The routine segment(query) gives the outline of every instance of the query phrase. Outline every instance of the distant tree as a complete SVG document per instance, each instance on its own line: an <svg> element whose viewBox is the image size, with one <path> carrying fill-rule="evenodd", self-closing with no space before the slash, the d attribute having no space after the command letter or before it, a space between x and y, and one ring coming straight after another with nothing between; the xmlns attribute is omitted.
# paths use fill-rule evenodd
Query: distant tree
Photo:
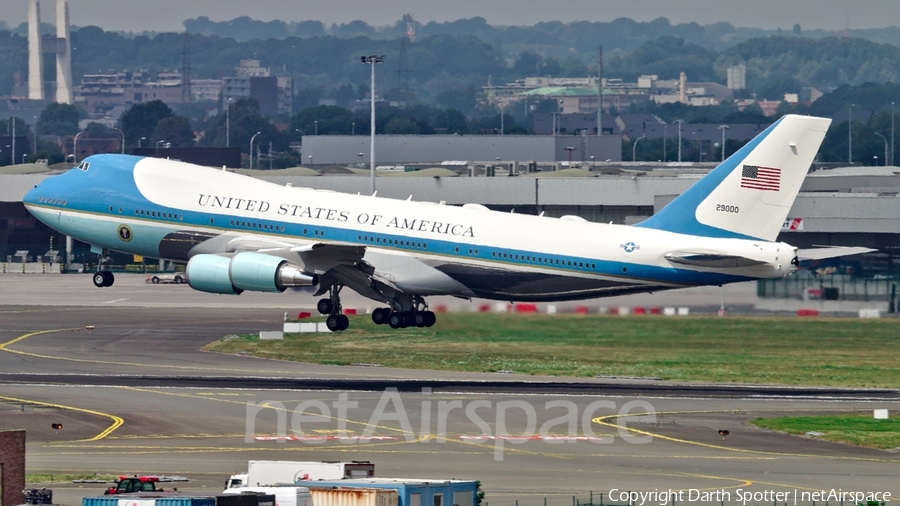
<svg viewBox="0 0 900 506"><path fill-rule="evenodd" d="M478 92L474 85L467 85L462 87L448 89L438 93L435 99L436 103L448 109L455 109L462 112L463 114L467 114L473 110L477 104L477 100Z"/></svg>
<svg viewBox="0 0 900 506"><path fill-rule="evenodd" d="M112 137L113 135L117 137L119 136L119 133L103 124L97 122L93 122L89 122L84 130L90 138L101 138Z"/></svg>
<svg viewBox="0 0 900 506"><path fill-rule="evenodd" d="M192 147L194 144L194 139L195 135L188 119L182 116L175 115L163 119L157 125L151 137L151 146L159 141L165 141L173 147L180 148Z"/></svg>
<svg viewBox="0 0 900 506"><path fill-rule="evenodd" d="M433 125L434 128L443 130L443 133L449 133L464 134L468 132L468 124L466 116L460 111L455 109L439 110L435 115Z"/></svg>
<svg viewBox="0 0 900 506"><path fill-rule="evenodd" d="M120 121L122 129L125 135L126 145L133 146L137 146L142 137L147 139L151 139L160 121L170 117L174 114L170 107L160 100L153 100L153 101L134 105L122 115ZM143 147L147 147L146 143Z"/></svg>
<svg viewBox="0 0 900 506"><path fill-rule="evenodd" d="M416 122L404 117L394 116L387 124L384 130L386 134L419 134L420 130Z"/></svg>
<svg viewBox="0 0 900 506"><path fill-rule="evenodd" d="M38 121L41 135L74 135L78 133L79 114L77 108L73 105L62 104L54 102L48 105L41 113Z"/></svg>
<svg viewBox="0 0 900 506"><path fill-rule="evenodd" d="M204 136L204 144L209 146L222 147L229 143L231 147L239 147L243 153L250 153L250 141L254 134L260 132L255 141L255 146L268 146L270 141L273 145L273 151L284 151L288 149L290 139L288 133L278 131L274 124L260 114L259 104L257 100L250 98L248 99L238 99L232 103L230 114L230 137L227 137L226 123L227 117L225 113L219 115L211 120Z"/></svg>
<svg viewBox="0 0 900 506"><path fill-rule="evenodd" d="M307 135L314 135L317 130L319 135L351 134L354 122L356 122L356 133L366 132L369 124L367 116L365 120L365 125L362 124L362 118L358 118L350 111L342 107L322 105L305 109L297 114L292 119L290 127L291 133L300 130Z"/></svg>

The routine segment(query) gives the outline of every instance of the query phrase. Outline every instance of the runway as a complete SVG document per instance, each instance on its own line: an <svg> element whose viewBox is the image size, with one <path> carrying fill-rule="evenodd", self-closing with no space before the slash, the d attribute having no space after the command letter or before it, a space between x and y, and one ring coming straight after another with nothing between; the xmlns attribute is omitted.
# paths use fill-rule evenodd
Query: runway
<svg viewBox="0 0 900 506"><path fill-rule="evenodd" d="M285 309L260 306L191 307L191 303L132 307L126 303L40 306L33 297L16 298L4 289L0 309L0 426L28 427L28 472L175 473L192 479L178 489L208 493L218 490L229 474L246 469L246 460L372 460L380 477L481 479L489 504L508 506L570 505L574 496L585 502L590 491L675 489L814 490L837 488L899 493L900 454L766 432L747 423L758 416L900 409L900 396L897 391L705 385L593 378L576 380L499 374L471 374L303 364L201 352L200 347L224 335L278 328ZM78 504L81 497L101 493L104 486L53 486L57 503ZM158 299L184 287L152 287ZM78 293L54 293L51 298L78 297ZM63 431L51 431L50 423L64 423ZM721 428L731 433L724 439L717 433ZM97 296L86 289L84 299Z"/></svg>

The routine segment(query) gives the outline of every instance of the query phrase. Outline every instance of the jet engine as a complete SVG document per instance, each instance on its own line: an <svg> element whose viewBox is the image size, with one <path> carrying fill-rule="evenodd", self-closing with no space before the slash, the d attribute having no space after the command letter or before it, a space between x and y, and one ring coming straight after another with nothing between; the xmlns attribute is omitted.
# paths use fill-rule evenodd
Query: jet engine
<svg viewBox="0 0 900 506"><path fill-rule="evenodd" d="M199 254L191 258L187 265L186 276L189 284L193 289L210 293L239 295L245 290L264 292L282 292L289 287L314 286L318 284L318 277L304 274L301 270L284 259L276 256L252 252L243 252L230 257L208 254Z"/></svg>

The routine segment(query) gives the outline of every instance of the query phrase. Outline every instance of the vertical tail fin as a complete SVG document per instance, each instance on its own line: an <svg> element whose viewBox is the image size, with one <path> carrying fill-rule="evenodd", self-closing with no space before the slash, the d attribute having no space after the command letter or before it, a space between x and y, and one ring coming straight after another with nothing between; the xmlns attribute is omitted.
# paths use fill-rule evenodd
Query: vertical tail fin
<svg viewBox="0 0 900 506"><path fill-rule="evenodd" d="M794 115L787 115L777 121L652 217L636 226L693 235L712 237L752 238L771 241L775 240L789 211L830 124L831 119Z"/></svg>

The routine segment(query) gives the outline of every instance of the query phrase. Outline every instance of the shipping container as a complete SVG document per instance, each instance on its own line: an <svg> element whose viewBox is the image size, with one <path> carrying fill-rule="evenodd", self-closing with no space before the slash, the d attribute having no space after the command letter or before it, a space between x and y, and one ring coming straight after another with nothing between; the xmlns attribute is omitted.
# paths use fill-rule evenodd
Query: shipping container
<svg viewBox="0 0 900 506"><path fill-rule="evenodd" d="M279 486L275 487L253 487L229 488L222 492L222 495L235 495L239 496L244 494L256 492L275 496L275 506L313 506L313 501L309 489L305 487L285 486Z"/></svg>
<svg viewBox="0 0 900 506"><path fill-rule="evenodd" d="M396 490L398 495L398 506L475 506L477 487L477 481L377 478L368 479L324 481L307 482L303 483L312 491L316 490L340 488L372 488Z"/></svg>
<svg viewBox="0 0 900 506"><path fill-rule="evenodd" d="M240 494L220 495L216 497L216 506L276 506L276 499L274 495L254 492L248 492Z"/></svg>
<svg viewBox="0 0 900 506"><path fill-rule="evenodd" d="M215 506L215 497L201 497L176 495L164 497L160 497L156 494L134 494L127 497L120 495L97 497L85 497L82 501L82 506Z"/></svg>
<svg viewBox="0 0 900 506"><path fill-rule="evenodd" d="M357 488L349 487L327 488L314 488L316 484L311 484L310 493L312 496L314 506L398 506L398 490L373 488Z"/></svg>

